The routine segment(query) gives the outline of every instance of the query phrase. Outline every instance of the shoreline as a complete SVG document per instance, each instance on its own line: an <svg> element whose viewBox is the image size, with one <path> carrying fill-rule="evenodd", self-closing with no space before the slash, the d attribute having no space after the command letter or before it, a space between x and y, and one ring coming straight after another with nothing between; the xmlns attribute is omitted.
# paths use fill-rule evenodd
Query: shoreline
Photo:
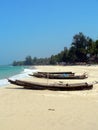
<svg viewBox="0 0 98 130"><path fill-rule="evenodd" d="M24 88L16 85L14 85L10 84L10 85L0 88L0 129L3 130L12 130L10 129L17 130L33 130L31 129L40 130L48 130L52 129L61 130L85 130L89 129L90 130L95 129L93 130L98 130L98 125L97 121L98 117L98 84L94 84L94 85L93 89L89 90L75 91L61 91L41 90L32 90L22 89ZM88 78L83 80L63 80L63 82L68 82L72 83L79 82L91 82L98 81L97 77L98 67L98 66L35 66L38 70L43 71L50 71L48 72L57 71L71 71L76 73L77 74L82 74L85 70L88 74ZM47 82L57 82L57 80L49 80L41 78L41 79L30 77L23 79L28 81Z"/></svg>
<svg viewBox="0 0 98 130"><path fill-rule="evenodd" d="M12 76L4 78L1 78L0 81L0 89L1 87L5 87L5 86L9 85L7 78L8 79L14 79L12 80L19 79L24 79L28 77L28 74L35 72L36 72L36 68L35 67L27 66L22 66L24 69L19 72L21 73L17 73L13 75L12 73ZM21 67L21 66L20 65L20 67Z"/></svg>

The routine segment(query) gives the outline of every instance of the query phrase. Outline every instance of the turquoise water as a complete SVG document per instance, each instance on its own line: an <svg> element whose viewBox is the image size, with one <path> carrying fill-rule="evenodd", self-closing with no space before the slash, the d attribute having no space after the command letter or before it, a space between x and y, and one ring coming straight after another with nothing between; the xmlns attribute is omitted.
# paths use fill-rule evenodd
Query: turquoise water
<svg viewBox="0 0 98 130"><path fill-rule="evenodd" d="M24 68L26 67L22 66L0 66L0 79L3 79L8 78L14 75L21 73L23 70L24 72Z"/></svg>
<svg viewBox="0 0 98 130"><path fill-rule="evenodd" d="M36 72L36 69L35 68L31 68L27 66L0 66L0 87L3 86L7 86L5 85L9 84L7 79L10 78L13 80L18 79L24 78L30 76L28 74L35 72Z"/></svg>

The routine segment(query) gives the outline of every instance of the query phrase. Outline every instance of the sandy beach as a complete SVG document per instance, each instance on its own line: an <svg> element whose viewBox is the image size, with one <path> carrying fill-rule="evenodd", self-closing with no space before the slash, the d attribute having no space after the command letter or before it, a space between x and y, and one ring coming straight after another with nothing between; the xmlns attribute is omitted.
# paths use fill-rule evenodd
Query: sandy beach
<svg viewBox="0 0 98 130"><path fill-rule="evenodd" d="M0 130L98 130L98 99L98 84L93 84L93 89L89 90L75 91L62 91L40 90L28 90L16 85L10 85L3 87L0 88ZM44 82L46 83L63 81L65 83L77 83L84 82L93 83L98 82L98 65L94 65L90 66L36 66L36 68L40 71L50 71L48 72L55 71L71 71L78 75L78 74L82 74L86 72L88 76L88 78L83 80L52 80L42 79L31 77L26 78L25 80L30 81Z"/></svg>

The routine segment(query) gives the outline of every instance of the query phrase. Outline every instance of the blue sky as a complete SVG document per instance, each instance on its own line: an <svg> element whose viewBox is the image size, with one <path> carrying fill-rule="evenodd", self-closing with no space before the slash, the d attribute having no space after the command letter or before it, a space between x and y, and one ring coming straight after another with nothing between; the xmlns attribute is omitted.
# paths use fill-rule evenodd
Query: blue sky
<svg viewBox="0 0 98 130"><path fill-rule="evenodd" d="M92 38L95 40L98 39L98 0L3 0L1 1L0 2L0 64L7 64L11 63L15 60L23 60L26 56L30 55L33 57L48 57L52 55L52 54L56 54L60 52L65 46L70 47L70 45L72 41L74 35L80 32L83 32L83 34Z"/></svg>

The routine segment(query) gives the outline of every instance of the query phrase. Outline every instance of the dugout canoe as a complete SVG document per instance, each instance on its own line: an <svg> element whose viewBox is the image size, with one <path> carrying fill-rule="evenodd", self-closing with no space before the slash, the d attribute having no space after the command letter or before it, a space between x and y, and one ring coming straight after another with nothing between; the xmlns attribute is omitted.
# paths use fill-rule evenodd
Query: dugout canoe
<svg viewBox="0 0 98 130"><path fill-rule="evenodd" d="M83 79L87 78L87 75L86 74L78 75L74 75L74 73L68 74L63 73L65 74L56 74L42 73L35 73L33 74L29 74L30 76L34 76L39 78L43 78L56 79Z"/></svg>
<svg viewBox="0 0 98 130"><path fill-rule="evenodd" d="M41 71L37 72L37 73L42 74L74 74L74 73L70 71L68 72L39 72Z"/></svg>
<svg viewBox="0 0 98 130"><path fill-rule="evenodd" d="M16 80L14 81L10 79L7 80L12 84L13 84L17 85L22 86L26 89L40 89L44 90L42 89L55 90L60 90L64 91L65 90L70 90L68 91L73 90L83 90L92 89L93 88L93 84L88 84L87 82L85 83L81 83L67 84L69 83L65 84L60 82L58 83L50 83L52 84L43 83L33 82L20 80Z"/></svg>

